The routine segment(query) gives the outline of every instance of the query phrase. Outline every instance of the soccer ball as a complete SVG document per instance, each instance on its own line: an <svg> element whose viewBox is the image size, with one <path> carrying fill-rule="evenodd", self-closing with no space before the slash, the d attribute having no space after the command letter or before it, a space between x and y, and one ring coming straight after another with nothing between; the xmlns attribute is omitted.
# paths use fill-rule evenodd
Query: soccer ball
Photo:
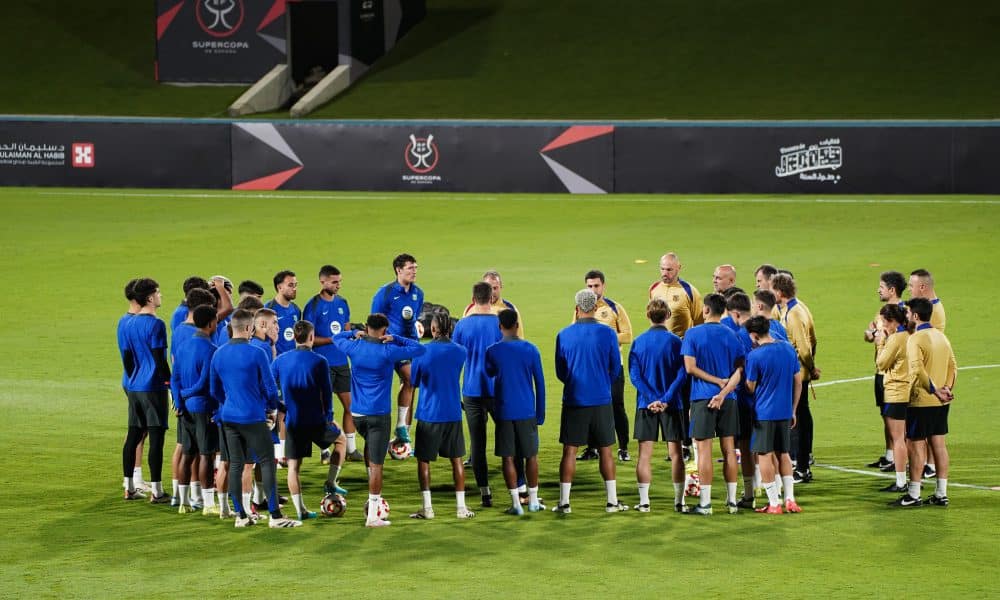
<svg viewBox="0 0 1000 600"><path fill-rule="evenodd" d="M376 511L377 518L384 520L388 518L390 512L390 508L385 498L381 498ZM364 509L364 513L366 518L368 517L370 500L365 502Z"/></svg>
<svg viewBox="0 0 1000 600"><path fill-rule="evenodd" d="M390 444L389 451L390 457L394 460L404 460L410 456L412 452L412 448L410 444L400 440L396 440Z"/></svg>
<svg viewBox="0 0 1000 600"><path fill-rule="evenodd" d="M322 514L328 517L341 517L345 513L347 504L345 498L339 494L327 494L322 500L320 505Z"/></svg>
<svg viewBox="0 0 1000 600"><path fill-rule="evenodd" d="M701 491L700 478L698 472L686 474L685 485L685 495L689 497L698 497Z"/></svg>

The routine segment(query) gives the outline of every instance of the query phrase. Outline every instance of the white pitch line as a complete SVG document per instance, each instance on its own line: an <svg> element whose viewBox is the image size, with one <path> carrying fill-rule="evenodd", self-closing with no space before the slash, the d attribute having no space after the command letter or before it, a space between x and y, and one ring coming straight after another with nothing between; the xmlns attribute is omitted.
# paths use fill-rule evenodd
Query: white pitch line
<svg viewBox="0 0 1000 600"><path fill-rule="evenodd" d="M887 479L894 479L895 476L887 473L867 471L859 469L850 468L834 465L816 463L812 466L843 472L870 476ZM957 487L988 491L1000 491L1000 486L991 487L972 484L966 484L949 481L948 485L951 487Z"/></svg>
<svg viewBox="0 0 1000 600"><path fill-rule="evenodd" d="M877 477L879 478L894 479L894 475L839 466L816 463L815 466L837 471ZM867 376L865 377L837 380L819 383L812 387L821 387L863 381L871 381L874 376ZM949 481L949 486L988 491L1000 491L1000 486L995 486L991 487L972 484L966 484ZM986 365L976 365L961 367L957 370L966 370L998 368L1000 364L988 364Z"/></svg>
<svg viewBox="0 0 1000 600"><path fill-rule="evenodd" d="M648 203L668 203L673 202L686 203L783 204L939 204L1000 205L1000 200L973 198L952 199L922 198L782 198L708 197L634 196L625 194L574 195L573 202L606 202L610 199L623 202ZM283 199L376 200L391 200L407 192L379 192L366 195L352 194L343 194L336 192L303 194L290 192L274 193L259 193L238 191L206 193L178 192L155 193L145 192L121 192L96 190L92 191L36 191L35 195L52 196L88 196L132 198L217 199L242 198ZM434 195L421 192L420 197L428 200L477 201L497 201L502 199L496 196ZM565 194L539 194L532 201L545 200L565 202Z"/></svg>

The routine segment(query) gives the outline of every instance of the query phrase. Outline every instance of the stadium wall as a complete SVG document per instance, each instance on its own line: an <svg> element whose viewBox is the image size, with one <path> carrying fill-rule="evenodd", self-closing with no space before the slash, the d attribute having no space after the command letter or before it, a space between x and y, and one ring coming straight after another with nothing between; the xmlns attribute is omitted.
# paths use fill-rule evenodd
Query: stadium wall
<svg viewBox="0 0 1000 600"><path fill-rule="evenodd" d="M570 193L623 193L1000 194L1000 179L994 177L1000 162L1000 121L912 122L887 121L845 122L660 122L622 123L417 121L278 121L0 117L0 186L38 186L333 190Z"/></svg>

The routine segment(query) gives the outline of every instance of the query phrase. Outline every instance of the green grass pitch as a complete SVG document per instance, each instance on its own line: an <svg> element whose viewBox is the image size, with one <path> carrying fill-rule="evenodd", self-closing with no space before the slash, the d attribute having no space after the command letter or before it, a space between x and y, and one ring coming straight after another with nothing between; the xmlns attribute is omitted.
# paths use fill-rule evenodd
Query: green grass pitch
<svg viewBox="0 0 1000 600"><path fill-rule="evenodd" d="M0 520L0 595L12 597L279 597L638 597L690 595L763 597L987 597L997 593L995 544L1000 520L996 390L1000 372L992 368L961 370L951 417L951 508L893 511L877 490L889 480L821 465L861 469L881 451L881 429L868 381L828 384L872 374L871 347L862 342L862 329L877 308L878 272L926 267L935 274L948 317L948 332L961 367L996 364L995 284L988 271L999 260L1000 199L988 197L729 197L278 193L268 194L108 190L4 189L0 191L0 278L8 287L0 302L0 405L3 409ZM404 250L417 256L427 299L458 310L468 302L471 285L486 268L497 268L505 278L505 293L523 312L527 337L541 348L548 380L549 418L542 431L542 496L551 504L557 497L559 386L552 368L553 336L570 320L572 298L588 268L601 268L608 276L607 294L627 308L637 333L646 329L643 315L647 286L658 277L657 258L668 249L680 253L684 277L707 294L713 267L729 261L738 267L738 285L752 289L752 268L764 261L794 270L802 297L815 315L824 386L816 389L816 481L796 488L803 514L773 518L747 513L699 518L674 514L665 449L657 449L652 490L653 513L605 514L602 482L593 463L580 463L573 491L573 514L561 519L549 512L516 519L502 515L503 482L491 458L498 508L479 510L470 472L470 506L479 513L470 523L454 520L450 475L440 462L432 470L437 520L422 523L404 518L420 504L414 460L387 464L385 495L392 506L393 527L371 531L362 528L363 468L347 463L342 483L351 491L347 516L320 520L293 531L234 530L231 523L121 499L120 458L126 415L113 328L125 307L121 286L133 276L153 276L164 289L164 320L180 300L181 281L192 273L254 279L267 285L275 271L290 267L300 275L300 305L317 290L315 274L324 262L339 265L356 321L364 317L375 288L391 278L391 257ZM306 499L314 509L321 499L322 469L315 459L303 471ZM618 464L619 493L624 502L635 504L634 463Z"/></svg>

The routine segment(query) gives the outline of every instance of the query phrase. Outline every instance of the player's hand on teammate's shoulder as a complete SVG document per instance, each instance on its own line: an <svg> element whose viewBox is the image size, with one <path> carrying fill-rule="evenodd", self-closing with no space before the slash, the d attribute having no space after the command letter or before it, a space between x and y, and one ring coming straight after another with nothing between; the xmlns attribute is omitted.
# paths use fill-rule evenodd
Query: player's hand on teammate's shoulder
<svg viewBox="0 0 1000 600"><path fill-rule="evenodd" d="M379 339L385 344L390 344L394 342L395 341L395 337L393 335L389 334L383 334Z"/></svg>

